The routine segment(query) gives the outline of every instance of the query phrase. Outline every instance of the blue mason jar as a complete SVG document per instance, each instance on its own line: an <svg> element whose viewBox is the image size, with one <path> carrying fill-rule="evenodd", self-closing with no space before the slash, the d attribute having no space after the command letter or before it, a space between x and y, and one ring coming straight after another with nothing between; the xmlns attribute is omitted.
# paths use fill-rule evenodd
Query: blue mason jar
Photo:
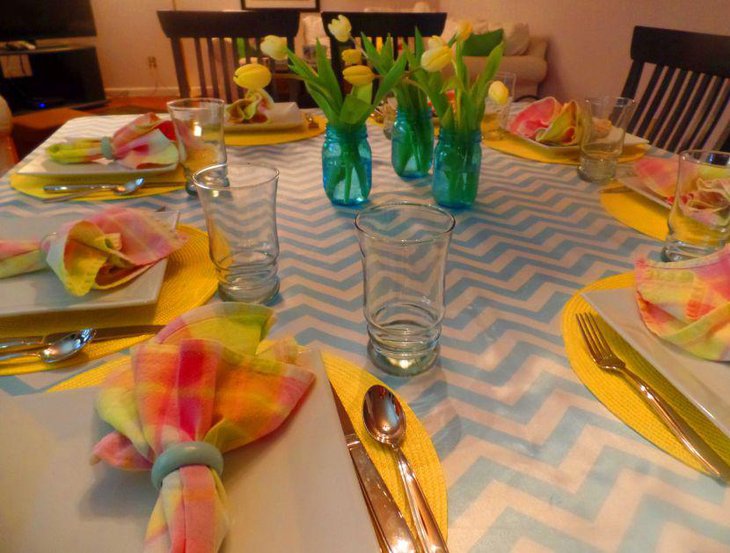
<svg viewBox="0 0 730 553"><path fill-rule="evenodd" d="M434 136L434 128L431 110L427 109L420 110L404 109L398 107L392 133L391 163L397 175L405 179L420 178L428 176L433 160Z"/></svg>
<svg viewBox="0 0 730 553"><path fill-rule="evenodd" d="M353 129L338 128L328 124L322 149L322 162L324 190L331 202L338 205L355 206L366 202L371 189L372 177L372 152L367 139L367 131L364 124Z"/></svg>
<svg viewBox="0 0 730 553"><path fill-rule="evenodd" d="M474 203L477 193L479 183L481 162L481 134L479 130L465 132L441 128L439 138L434 155L434 171L432 187L433 196L439 205L455 208L462 208L469 207Z"/></svg>

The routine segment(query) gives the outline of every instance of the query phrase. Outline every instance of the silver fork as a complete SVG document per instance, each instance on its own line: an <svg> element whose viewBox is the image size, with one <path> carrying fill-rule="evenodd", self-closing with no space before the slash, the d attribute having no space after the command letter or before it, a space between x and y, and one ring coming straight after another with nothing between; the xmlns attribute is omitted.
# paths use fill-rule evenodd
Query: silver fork
<svg viewBox="0 0 730 553"><path fill-rule="evenodd" d="M663 421L670 430L715 478L725 482L730 481L730 466L676 413L672 407L645 382L626 366L625 362L614 353L597 324L594 317L590 314L577 314L578 324L589 353L597 365L602 369L619 373L642 397L648 405Z"/></svg>

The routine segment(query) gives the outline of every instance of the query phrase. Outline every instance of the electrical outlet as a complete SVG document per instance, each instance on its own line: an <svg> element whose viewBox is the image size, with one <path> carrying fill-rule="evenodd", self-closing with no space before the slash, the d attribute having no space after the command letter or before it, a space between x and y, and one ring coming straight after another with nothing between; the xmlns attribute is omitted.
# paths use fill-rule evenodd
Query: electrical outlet
<svg viewBox="0 0 730 553"><path fill-rule="evenodd" d="M157 61L155 56L148 56L147 60L149 69L156 69L157 67Z"/></svg>

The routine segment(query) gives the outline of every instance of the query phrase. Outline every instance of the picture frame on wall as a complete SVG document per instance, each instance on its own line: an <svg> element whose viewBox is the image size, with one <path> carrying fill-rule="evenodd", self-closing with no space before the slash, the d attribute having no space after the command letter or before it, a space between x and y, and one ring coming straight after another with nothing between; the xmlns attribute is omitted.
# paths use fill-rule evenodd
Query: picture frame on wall
<svg viewBox="0 0 730 553"><path fill-rule="evenodd" d="M241 0L242 9L250 10L261 9L282 9L297 10L305 12L318 12L320 8L319 5L319 0Z"/></svg>

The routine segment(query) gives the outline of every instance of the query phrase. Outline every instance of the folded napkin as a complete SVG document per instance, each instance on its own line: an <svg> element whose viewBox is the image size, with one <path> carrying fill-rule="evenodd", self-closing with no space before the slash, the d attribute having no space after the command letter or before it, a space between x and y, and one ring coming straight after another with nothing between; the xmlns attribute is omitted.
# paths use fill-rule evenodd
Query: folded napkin
<svg viewBox="0 0 730 553"><path fill-rule="evenodd" d="M115 160L123 166L133 169L140 169L177 164L179 159L172 122L162 120L153 112L138 117L133 121L116 131L112 137L94 138L80 138L49 146L47 152L52 160L64 164L87 163L102 159Z"/></svg>
<svg viewBox="0 0 730 553"><path fill-rule="evenodd" d="M249 123L263 123L271 120L271 110L276 103L264 89L247 91L244 97L225 107L226 123L236 124Z"/></svg>
<svg viewBox="0 0 730 553"><path fill-rule="evenodd" d="M633 173L640 180L641 184L662 198L667 198L671 204L675 193L678 169L678 160L676 157L666 158L650 157L648 156L636 161L633 165Z"/></svg>
<svg viewBox="0 0 730 553"><path fill-rule="evenodd" d="M185 240L183 236L147 211L120 207L110 207L87 218L62 225L57 231L38 241L9 241L0 239L0 278L47 268L53 270L68 291L75 296L83 296L92 289L106 289L118 286L138 276L157 262L181 247Z"/></svg>
<svg viewBox="0 0 730 553"><path fill-rule="evenodd" d="M92 463L102 460L112 466L128 470L152 470L154 480L158 465L183 446L212 446L222 453L244 446L268 434L280 426L299 403L314 380L314 374L297 364L297 347L293 340L278 342L264 354L256 355L257 347L273 322L273 311L265 307L235 303L220 303L197 308L171 323L152 340L132 350L130 364L111 375L103 386L97 401L98 415L115 429L100 440L93 450ZM218 550L228 530L229 522L226 513L226 496L218 470L205 462L192 458L165 469L157 502L152 512L145 538L144 551L148 553L169 552L212 553Z"/></svg>
<svg viewBox="0 0 730 553"><path fill-rule="evenodd" d="M719 361L730 361L730 245L718 252L702 258L677 262L655 262L642 258L636 262L635 269L638 307L644 323L654 334L702 358Z"/></svg>
<svg viewBox="0 0 730 553"><path fill-rule="evenodd" d="M561 103L553 97L548 97L530 104L521 110L509 124L508 129L512 133L543 144L552 144L564 146L577 145L580 140L579 110L576 101Z"/></svg>

